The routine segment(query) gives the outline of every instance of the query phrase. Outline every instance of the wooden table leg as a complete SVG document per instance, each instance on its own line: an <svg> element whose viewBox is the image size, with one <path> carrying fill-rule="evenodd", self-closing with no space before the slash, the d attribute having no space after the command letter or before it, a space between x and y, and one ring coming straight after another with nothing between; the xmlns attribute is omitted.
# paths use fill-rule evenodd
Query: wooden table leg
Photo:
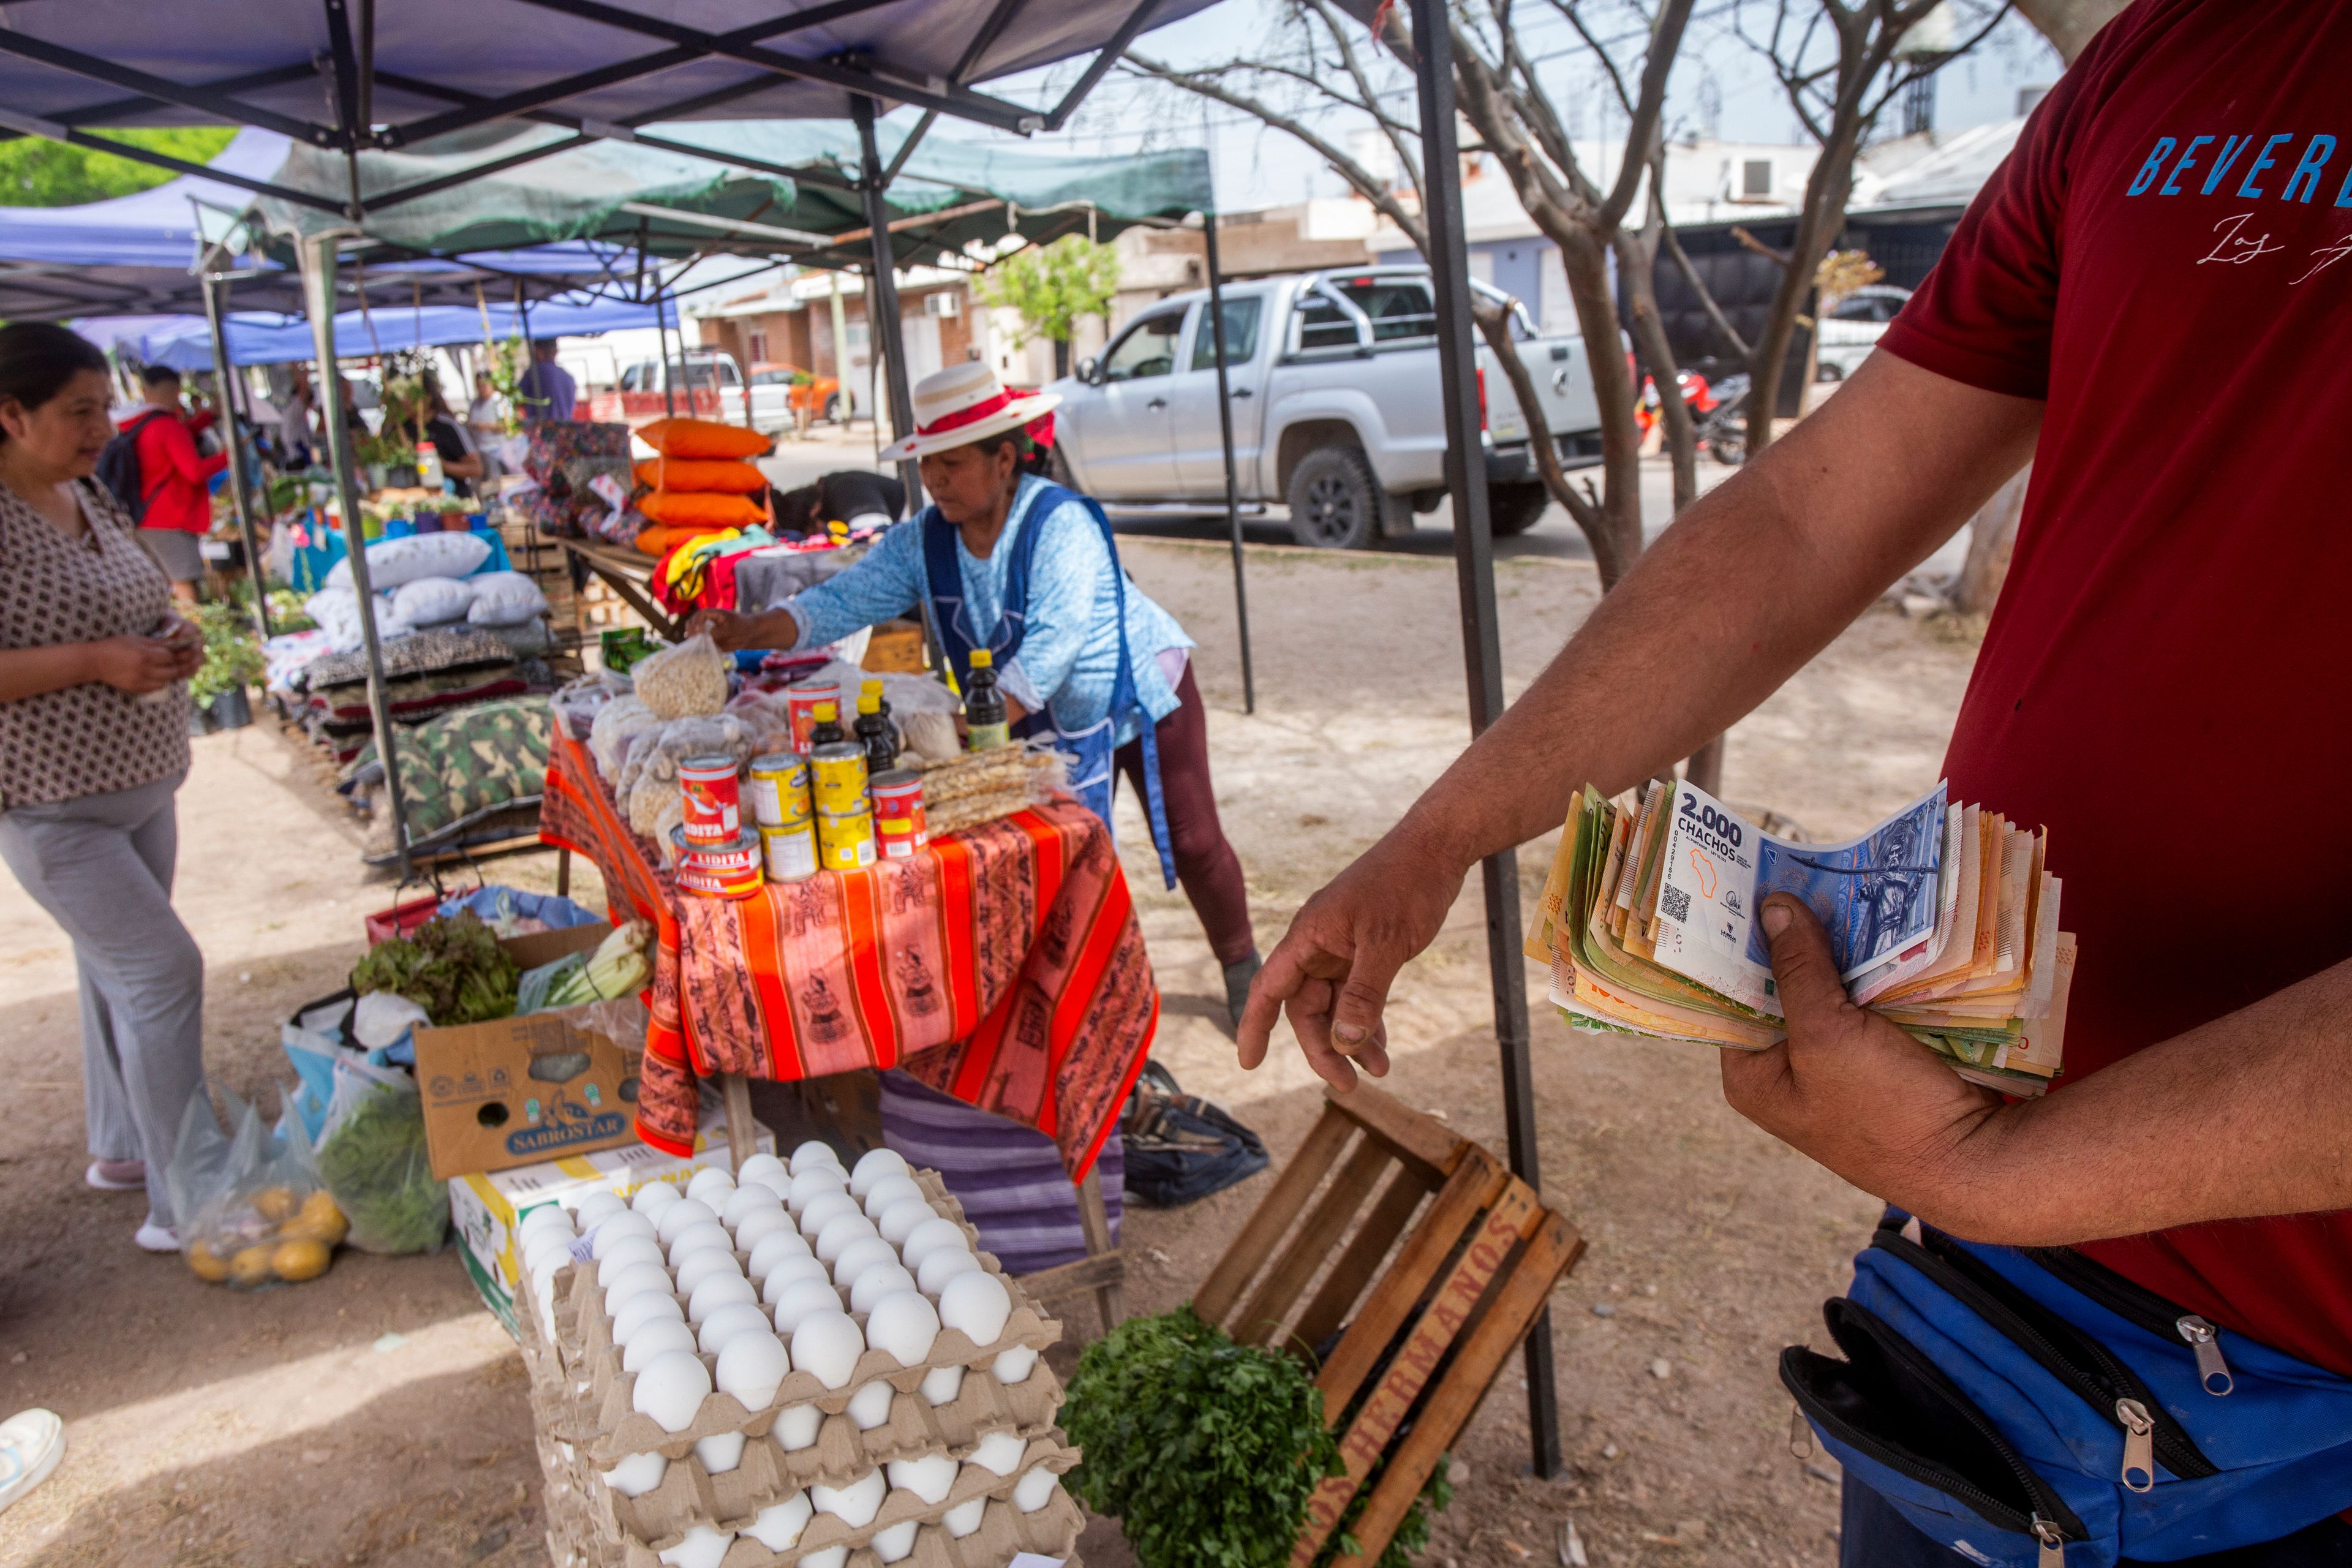
<svg viewBox="0 0 2352 1568"><path fill-rule="evenodd" d="M555 890L558 897L569 897L571 875L571 851L569 847L560 847L556 866L556 880Z"/></svg>
<svg viewBox="0 0 2352 1568"><path fill-rule="evenodd" d="M1087 1253L1091 1257L1116 1255L1118 1249L1111 1239L1097 1170L1091 1170L1077 1190L1077 1208ZM1096 1295L1106 1334L1124 1320L1123 1286L1115 1280L1098 1286Z"/></svg>
<svg viewBox="0 0 2352 1568"><path fill-rule="evenodd" d="M752 1115L748 1080L739 1072L719 1075L729 1138L730 1173L739 1173L744 1163L756 1150L756 1125Z"/></svg>

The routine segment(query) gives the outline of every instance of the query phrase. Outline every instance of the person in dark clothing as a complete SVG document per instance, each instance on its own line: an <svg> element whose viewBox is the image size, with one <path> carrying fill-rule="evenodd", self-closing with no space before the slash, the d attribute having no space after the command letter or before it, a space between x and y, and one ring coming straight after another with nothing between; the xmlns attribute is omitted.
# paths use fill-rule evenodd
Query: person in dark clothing
<svg viewBox="0 0 2352 1568"><path fill-rule="evenodd" d="M843 470L824 475L814 483L774 494L775 515L780 527L793 534L822 532L833 522L856 527L860 519L875 518L892 522L901 518L906 502L905 487L896 477L863 470Z"/></svg>
<svg viewBox="0 0 2352 1568"><path fill-rule="evenodd" d="M424 430L441 460L443 472L453 495L469 500L476 494L473 482L485 477L486 462L473 445L469 433L454 418L436 387L427 387L428 417Z"/></svg>

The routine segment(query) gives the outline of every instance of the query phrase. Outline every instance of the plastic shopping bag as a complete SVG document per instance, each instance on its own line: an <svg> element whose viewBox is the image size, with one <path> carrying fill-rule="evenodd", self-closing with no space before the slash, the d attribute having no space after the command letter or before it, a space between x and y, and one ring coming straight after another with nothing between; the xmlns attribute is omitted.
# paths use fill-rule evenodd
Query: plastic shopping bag
<svg viewBox="0 0 2352 1568"><path fill-rule="evenodd" d="M448 1232L449 1205L446 1185L430 1172L419 1091L413 1079L400 1068L373 1065L354 1053L341 1051L333 1061L333 1089L314 1142L299 1119L289 1119L289 1136L304 1149L329 1193L350 1220L350 1243L362 1250L383 1255L438 1250Z"/></svg>
<svg viewBox="0 0 2352 1568"><path fill-rule="evenodd" d="M223 1089L231 1125L224 1133L205 1094L190 1102L163 1177L180 1234L184 1257L200 1279L247 1289L305 1280L324 1273L346 1228L344 1217L311 1165L302 1140L274 1137L254 1107Z"/></svg>

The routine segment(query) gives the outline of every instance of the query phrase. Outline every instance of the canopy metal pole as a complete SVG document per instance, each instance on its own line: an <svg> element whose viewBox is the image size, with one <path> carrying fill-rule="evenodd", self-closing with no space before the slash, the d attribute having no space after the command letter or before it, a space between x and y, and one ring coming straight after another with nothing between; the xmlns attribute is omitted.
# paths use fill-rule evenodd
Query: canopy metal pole
<svg viewBox="0 0 2352 1568"><path fill-rule="evenodd" d="M227 475L229 490L255 596L255 608L261 635L266 638L274 636L268 610L266 578L258 552L244 473L245 448L238 430L237 412L231 390L231 369L225 341L220 285L207 265L199 264L198 279L210 333L224 444L228 454Z"/></svg>
<svg viewBox="0 0 2352 1568"><path fill-rule="evenodd" d="M1254 674L1244 577L1244 542L1237 499L1237 479L1231 397L1228 382L1228 349L1219 256L1216 216L1213 211L1202 212L1210 294L1210 307L1224 474L1225 505L1231 542L1234 579L1246 713L1255 713Z"/></svg>
<svg viewBox="0 0 2352 1568"><path fill-rule="evenodd" d="M1455 98L1448 7L1442 0L1410 0L1424 167L1423 186L1433 289L1446 441L1445 474L1452 511L1470 715L1474 735L1487 728L1504 709L1491 528L1480 419L1465 238L1461 209ZM1516 851L1507 848L1484 858L1482 877L1496 1037L1500 1054L1508 1156L1513 1172L1531 1187L1540 1189ZM1561 1472L1561 1452L1551 1332L1548 1310L1536 1318L1524 1345L1533 1470L1546 1479Z"/></svg>
<svg viewBox="0 0 2352 1568"><path fill-rule="evenodd" d="M337 371L334 301L337 235L308 236L300 243L305 300L312 330L320 385L323 393L324 423L368 668L369 702L400 877L404 884L411 870L404 807L398 773L394 725L389 712L364 534L353 470L352 446Z"/></svg>
<svg viewBox="0 0 2352 1568"><path fill-rule="evenodd" d="M656 315L657 345L662 366L662 378L666 412L670 416L676 416L675 389L667 322L667 311L658 271L656 279L655 305ZM691 411L691 386L689 383L689 407Z"/></svg>
<svg viewBox="0 0 2352 1568"><path fill-rule="evenodd" d="M872 255L871 278L866 298L871 332L886 370L894 437L903 440L914 428L883 174L875 134L876 102L863 96L851 99L861 143L861 184ZM898 464L910 514L920 505L921 489L918 464L910 458Z"/></svg>

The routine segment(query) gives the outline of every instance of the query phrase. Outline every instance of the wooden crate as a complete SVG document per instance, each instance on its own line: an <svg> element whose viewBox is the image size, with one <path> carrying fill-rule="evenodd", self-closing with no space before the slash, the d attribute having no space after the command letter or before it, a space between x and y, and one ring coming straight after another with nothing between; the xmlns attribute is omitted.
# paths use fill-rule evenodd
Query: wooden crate
<svg viewBox="0 0 2352 1568"><path fill-rule="evenodd" d="M1431 1474L1585 1245L1576 1230L1487 1151L1367 1084L1344 1096L1328 1095L1324 1113L1193 1300L1196 1312L1242 1342L1307 1351L1340 1332L1318 1380L1328 1418L1336 1424L1346 1475L1327 1479L1314 1496L1291 1562L1298 1568L1312 1563L1383 1455L1388 1462L1351 1531L1360 1552L1338 1563L1354 1568L1378 1559ZM1395 1441L1405 1415L1426 1394L1409 1434Z"/></svg>

